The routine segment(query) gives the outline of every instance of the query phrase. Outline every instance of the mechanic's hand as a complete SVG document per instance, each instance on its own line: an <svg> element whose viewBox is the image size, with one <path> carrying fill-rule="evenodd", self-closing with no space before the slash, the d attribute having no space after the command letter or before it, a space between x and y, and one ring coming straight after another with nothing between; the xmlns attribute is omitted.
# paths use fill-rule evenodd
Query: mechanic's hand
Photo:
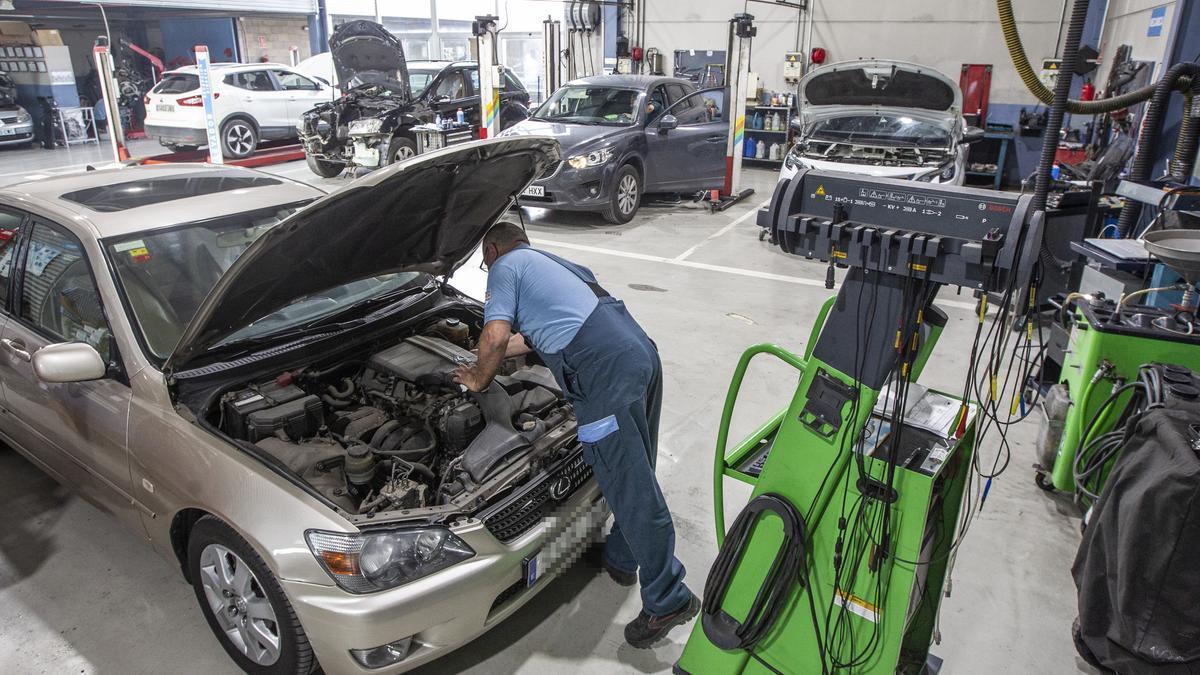
<svg viewBox="0 0 1200 675"><path fill-rule="evenodd" d="M489 382L485 382L474 366L461 365L456 368L454 375L454 381L464 386L471 391L475 392L479 392L487 388Z"/></svg>

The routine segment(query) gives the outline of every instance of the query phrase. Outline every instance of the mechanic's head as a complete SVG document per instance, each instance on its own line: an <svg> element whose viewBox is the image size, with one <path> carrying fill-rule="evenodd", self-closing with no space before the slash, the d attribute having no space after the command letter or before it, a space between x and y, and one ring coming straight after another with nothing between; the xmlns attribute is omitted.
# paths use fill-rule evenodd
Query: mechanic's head
<svg viewBox="0 0 1200 675"><path fill-rule="evenodd" d="M502 256L521 244L529 244L529 238L521 225L506 221L501 221L492 227L485 236L482 243L483 261L486 266L490 267Z"/></svg>

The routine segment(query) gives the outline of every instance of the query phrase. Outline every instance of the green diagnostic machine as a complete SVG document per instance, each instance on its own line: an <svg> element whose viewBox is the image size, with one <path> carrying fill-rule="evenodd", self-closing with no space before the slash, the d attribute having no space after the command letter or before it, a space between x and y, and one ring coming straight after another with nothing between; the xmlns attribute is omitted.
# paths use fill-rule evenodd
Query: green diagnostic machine
<svg viewBox="0 0 1200 675"><path fill-rule="evenodd" d="M837 294L823 306L803 357L766 343L748 348L736 366L719 428L714 473L716 528L720 552L707 578L702 611L674 672L694 674L936 673L940 662L929 654L943 589L973 486L978 404L919 385L947 318L933 303L939 289L948 284L980 292L981 302L1023 307L1033 262L1041 240L1040 217L1027 217L1029 196L810 170L780 184L757 220L785 252L829 263L831 289L834 265L848 269ZM776 357L798 370L799 382L790 404L731 447L727 447L731 416L749 363L757 356ZM724 522L723 481L727 476L753 485L752 499L728 528Z"/></svg>

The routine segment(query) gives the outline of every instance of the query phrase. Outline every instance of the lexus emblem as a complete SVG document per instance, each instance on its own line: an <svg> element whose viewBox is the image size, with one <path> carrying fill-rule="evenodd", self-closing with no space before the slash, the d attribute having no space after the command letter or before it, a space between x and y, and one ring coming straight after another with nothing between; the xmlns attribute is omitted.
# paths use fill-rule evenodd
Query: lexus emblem
<svg viewBox="0 0 1200 675"><path fill-rule="evenodd" d="M556 501L561 501L570 494L572 486L572 481L568 475L562 475L549 486L549 496Z"/></svg>

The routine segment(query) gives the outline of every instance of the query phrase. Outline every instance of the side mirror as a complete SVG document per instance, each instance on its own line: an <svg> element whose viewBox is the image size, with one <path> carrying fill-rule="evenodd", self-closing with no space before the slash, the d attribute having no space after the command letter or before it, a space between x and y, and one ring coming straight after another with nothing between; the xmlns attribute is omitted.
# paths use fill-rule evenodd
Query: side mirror
<svg viewBox="0 0 1200 675"><path fill-rule="evenodd" d="M657 124L660 133L665 133L665 132L678 127L678 120L674 115L668 114L664 114Z"/></svg>
<svg viewBox="0 0 1200 675"><path fill-rule="evenodd" d="M965 144L971 144L984 139L985 135L985 130L977 127L968 127L964 133L961 142Z"/></svg>
<svg viewBox="0 0 1200 675"><path fill-rule="evenodd" d="M33 354L31 360L34 373L40 380L50 383L64 383L90 381L104 378L107 372L107 366L100 354L90 345L80 342L71 342L47 345Z"/></svg>

